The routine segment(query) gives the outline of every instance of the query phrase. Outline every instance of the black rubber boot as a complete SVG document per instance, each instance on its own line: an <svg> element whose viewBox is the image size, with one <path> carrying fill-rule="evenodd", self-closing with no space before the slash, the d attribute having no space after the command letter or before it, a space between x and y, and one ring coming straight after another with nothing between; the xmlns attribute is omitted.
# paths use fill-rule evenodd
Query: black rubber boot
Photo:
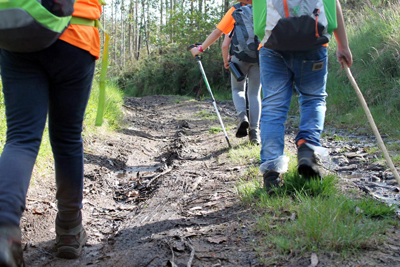
<svg viewBox="0 0 400 267"><path fill-rule="evenodd" d="M317 160L314 152L308 145L304 143L298 147L298 171L300 175L304 178L308 179L315 178L321 178L320 166L317 162Z"/></svg>
<svg viewBox="0 0 400 267"><path fill-rule="evenodd" d="M275 171L268 171L263 174L264 188L267 192L268 191L274 187L278 187L280 180L280 173L279 173Z"/></svg>

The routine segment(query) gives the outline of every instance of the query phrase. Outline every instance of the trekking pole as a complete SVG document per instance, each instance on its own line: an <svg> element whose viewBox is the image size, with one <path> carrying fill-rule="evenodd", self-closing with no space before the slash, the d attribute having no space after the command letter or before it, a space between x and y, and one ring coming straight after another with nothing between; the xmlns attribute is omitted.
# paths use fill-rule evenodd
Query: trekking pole
<svg viewBox="0 0 400 267"><path fill-rule="evenodd" d="M224 133L226 141L227 141L229 148L232 148L226 131L222 120L217 107L216 102L210 87L204 70L199 56L196 56L196 59L199 65L204 81L209 92L211 96L212 100L214 106L220 123ZM188 47L189 50L196 46L194 45L192 45Z"/></svg>
<svg viewBox="0 0 400 267"><path fill-rule="evenodd" d="M347 75L351 83L355 90L360 101L365 112L372 129L380 147L389 166L398 184L400 185L400 178L398 173L391 159L383 141L370 111L361 91L358 86L346 62L344 62L344 67Z"/></svg>
<svg viewBox="0 0 400 267"><path fill-rule="evenodd" d="M219 120L225 136L226 140L228 144L229 148L232 148L226 131L222 120L217 107L216 102L210 87L204 70L200 59L199 56L196 56L197 61L200 67L201 73L202 71L202 75L208 90L211 96L212 100L214 106Z"/></svg>

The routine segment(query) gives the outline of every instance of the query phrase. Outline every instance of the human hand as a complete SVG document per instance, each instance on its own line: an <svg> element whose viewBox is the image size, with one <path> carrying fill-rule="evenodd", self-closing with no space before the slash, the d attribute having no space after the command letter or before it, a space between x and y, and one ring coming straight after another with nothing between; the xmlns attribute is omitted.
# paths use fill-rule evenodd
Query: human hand
<svg viewBox="0 0 400 267"><path fill-rule="evenodd" d="M228 61L224 61L224 65L225 69L229 69L229 62Z"/></svg>
<svg viewBox="0 0 400 267"><path fill-rule="evenodd" d="M200 43L195 43L197 44L193 44L189 46L188 45L188 50L190 50L192 54L192 55L196 57L197 56L201 53L204 52L203 47L202 49L202 44Z"/></svg>
<svg viewBox="0 0 400 267"><path fill-rule="evenodd" d="M336 51L337 56L337 60L341 65L342 68L344 68L344 63L346 63L350 68L353 63L352 53L348 47L346 48L338 48L337 53Z"/></svg>
<svg viewBox="0 0 400 267"><path fill-rule="evenodd" d="M198 48L199 47L194 47L190 50L193 56L197 56L201 53Z"/></svg>

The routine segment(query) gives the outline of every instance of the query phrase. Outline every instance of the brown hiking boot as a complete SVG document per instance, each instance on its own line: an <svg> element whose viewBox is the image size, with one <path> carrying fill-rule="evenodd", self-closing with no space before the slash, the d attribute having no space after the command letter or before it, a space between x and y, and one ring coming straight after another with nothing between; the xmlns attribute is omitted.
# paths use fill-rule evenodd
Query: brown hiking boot
<svg viewBox="0 0 400 267"><path fill-rule="evenodd" d="M0 267L21 267L25 266L23 258L23 254L21 246L21 232L19 226L0 226Z"/></svg>
<svg viewBox="0 0 400 267"><path fill-rule="evenodd" d="M239 114L237 120L238 120L238 124L237 128L236 135L237 138L241 138L246 136L248 135L247 130L249 126L249 123L248 118L246 114L246 112L243 112Z"/></svg>
<svg viewBox="0 0 400 267"><path fill-rule="evenodd" d="M74 259L79 257L82 251L82 247L86 244L87 240L87 235L81 223L77 226L73 228L68 229L64 229L60 227L56 224L56 245L57 251L56 256L62 258L70 259Z"/></svg>

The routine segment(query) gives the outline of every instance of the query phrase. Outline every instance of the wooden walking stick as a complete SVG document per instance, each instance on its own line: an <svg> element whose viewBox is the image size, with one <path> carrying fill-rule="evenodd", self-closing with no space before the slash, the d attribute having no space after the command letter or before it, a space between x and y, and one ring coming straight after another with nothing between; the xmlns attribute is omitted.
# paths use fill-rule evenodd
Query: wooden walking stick
<svg viewBox="0 0 400 267"><path fill-rule="evenodd" d="M344 62L344 67L347 75L351 83L355 90L364 110L376 138L377 138L379 146L380 147L389 166L398 184L400 185L400 178L398 173L392 161L383 141L370 111L361 91L358 86L346 62Z"/></svg>

